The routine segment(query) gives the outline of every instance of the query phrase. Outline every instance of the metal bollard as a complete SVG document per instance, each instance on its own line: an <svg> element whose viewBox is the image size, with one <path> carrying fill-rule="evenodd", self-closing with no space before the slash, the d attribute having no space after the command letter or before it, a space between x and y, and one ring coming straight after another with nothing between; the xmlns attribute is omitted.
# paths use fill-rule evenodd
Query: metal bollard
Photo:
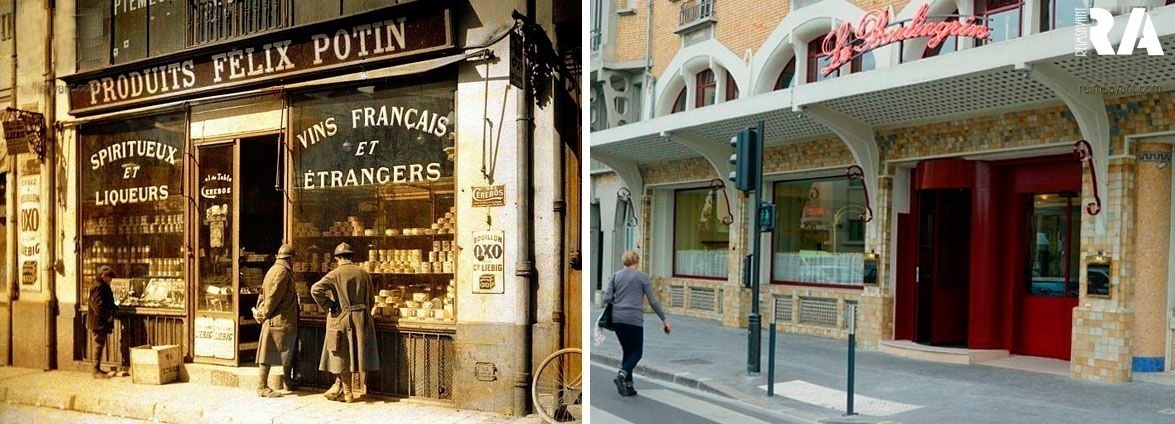
<svg viewBox="0 0 1175 424"><path fill-rule="evenodd" d="M848 359L847 382L847 411L846 416L856 415L854 411L854 380L855 358L855 347L856 313L857 305L851 305L848 311L849 326L848 341Z"/></svg>
<svg viewBox="0 0 1175 424"><path fill-rule="evenodd" d="M773 319L770 325L769 344L770 342L769 352L768 374L767 379L767 390L769 398L774 396L774 382L776 339L776 323Z"/></svg>

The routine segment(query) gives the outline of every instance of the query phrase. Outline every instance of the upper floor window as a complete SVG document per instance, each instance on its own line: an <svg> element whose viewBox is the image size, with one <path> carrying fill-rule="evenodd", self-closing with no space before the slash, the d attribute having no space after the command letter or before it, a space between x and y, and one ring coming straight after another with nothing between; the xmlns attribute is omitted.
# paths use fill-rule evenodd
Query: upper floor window
<svg viewBox="0 0 1175 424"><path fill-rule="evenodd" d="M1092 0L1041 0L1040 5L1041 9L1040 22L1041 32L1064 27L1073 26L1077 24L1077 12L1080 10L1088 10L1092 5Z"/></svg>
<svg viewBox="0 0 1175 424"><path fill-rule="evenodd" d="M676 98L670 113L676 113L684 111L686 108L686 89L684 86L680 91Z"/></svg>
<svg viewBox="0 0 1175 424"><path fill-rule="evenodd" d="M783 68L774 85L774 90L780 90L786 88L790 88L795 86L796 60L794 56Z"/></svg>
<svg viewBox="0 0 1175 424"><path fill-rule="evenodd" d="M1021 34L1021 26L1023 2L1019 0L986 0L986 2L977 2L977 12L981 12L991 30L989 42L993 43L1018 38Z"/></svg>
<svg viewBox="0 0 1175 424"><path fill-rule="evenodd" d="M716 100L717 85L714 73L711 69L707 69L696 75L695 107L701 107L714 104Z"/></svg>
<svg viewBox="0 0 1175 424"><path fill-rule="evenodd" d="M602 16L604 12L603 7L603 0L593 0L591 14L590 45L592 53L598 51L602 41Z"/></svg>
<svg viewBox="0 0 1175 424"><path fill-rule="evenodd" d="M300 24L321 21L384 7L392 3L385 0L160 0L144 1L78 0L76 16L77 69L83 71L179 52L189 47L249 36Z"/></svg>
<svg viewBox="0 0 1175 424"><path fill-rule="evenodd" d="M824 37L820 37L808 43L808 57L807 82L809 83L821 81L837 77L843 74L854 73L866 69L874 69L875 65L875 61L871 51L855 57L850 62L848 72L843 66L828 75L823 75L822 69L828 66L831 62L831 58L822 54Z"/></svg>
<svg viewBox="0 0 1175 424"><path fill-rule="evenodd" d="M738 97L739 93L737 85L732 75L727 71L726 78L725 97L725 101L730 101L735 99Z"/></svg>
<svg viewBox="0 0 1175 424"><path fill-rule="evenodd" d="M792 8L793 10L812 5L817 3L822 0L792 0Z"/></svg>
<svg viewBox="0 0 1175 424"><path fill-rule="evenodd" d="M684 26L696 22L709 19L714 16L714 0L690 0L682 3L679 12L679 26Z"/></svg>
<svg viewBox="0 0 1175 424"><path fill-rule="evenodd" d="M953 52L958 50L958 43L959 41L957 36L945 37L937 46L932 48L928 45L924 51L923 57L931 57L947 53ZM952 16L943 20L943 22L952 22L958 20L958 11L956 10L951 13Z"/></svg>

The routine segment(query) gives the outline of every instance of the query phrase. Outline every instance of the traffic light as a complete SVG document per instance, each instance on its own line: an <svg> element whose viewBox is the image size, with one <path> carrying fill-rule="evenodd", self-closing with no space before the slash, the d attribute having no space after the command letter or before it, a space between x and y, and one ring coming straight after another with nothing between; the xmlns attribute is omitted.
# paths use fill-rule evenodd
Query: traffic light
<svg viewBox="0 0 1175 424"><path fill-rule="evenodd" d="M738 132L730 141L731 145L735 150L730 159L734 168L729 177L735 183L735 187L744 192L758 190L761 178L761 161L759 145L761 141L759 135L754 127L749 127Z"/></svg>

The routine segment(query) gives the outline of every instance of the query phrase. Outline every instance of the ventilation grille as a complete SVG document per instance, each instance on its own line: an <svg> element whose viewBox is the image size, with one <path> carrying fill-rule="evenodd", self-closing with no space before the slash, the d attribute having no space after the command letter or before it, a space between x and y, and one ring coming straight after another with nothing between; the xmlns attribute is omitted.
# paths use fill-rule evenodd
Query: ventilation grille
<svg viewBox="0 0 1175 424"><path fill-rule="evenodd" d="M809 325L833 328L837 327L837 300L828 298L800 297L800 306L799 323Z"/></svg>
<svg viewBox="0 0 1175 424"><path fill-rule="evenodd" d="M690 297L689 302L689 309L707 311L715 311L715 291L710 288L705 288L691 287L689 290Z"/></svg>
<svg viewBox="0 0 1175 424"><path fill-rule="evenodd" d="M786 323L792 322L793 306L793 300L790 296L784 297L778 296L774 298L774 317L777 322Z"/></svg>
<svg viewBox="0 0 1175 424"><path fill-rule="evenodd" d="M669 306L673 308L683 308L685 305L685 287L681 286L670 286L669 289Z"/></svg>

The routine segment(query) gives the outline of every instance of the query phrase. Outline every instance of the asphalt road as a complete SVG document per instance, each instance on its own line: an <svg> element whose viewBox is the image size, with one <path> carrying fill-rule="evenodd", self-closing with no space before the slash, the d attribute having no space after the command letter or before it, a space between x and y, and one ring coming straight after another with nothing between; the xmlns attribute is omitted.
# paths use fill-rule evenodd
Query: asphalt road
<svg viewBox="0 0 1175 424"><path fill-rule="evenodd" d="M731 423L750 424L773 423L810 423L812 422L785 416L750 405L741 403L707 393L675 385L638 377L635 387L639 393L633 397L620 397L612 381L616 370L592 361L592 377L590 382L591 398L591 412L590 419L593 424L660 423L685 424L702 423Z"/></svg>

